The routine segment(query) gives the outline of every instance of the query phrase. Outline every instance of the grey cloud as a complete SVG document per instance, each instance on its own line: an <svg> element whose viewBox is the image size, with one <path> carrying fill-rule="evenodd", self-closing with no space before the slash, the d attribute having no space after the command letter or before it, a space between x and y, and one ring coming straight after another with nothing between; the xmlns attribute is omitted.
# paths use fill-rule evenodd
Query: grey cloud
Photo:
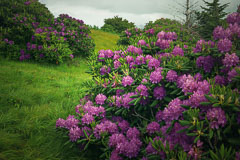
<svg viewBox="0 0 240 160"><path fill-rule="evenodd" d="M102 26L104 19L114 17L112 16L118 15L134 23L139 26L144 24L151 20L153 21L159 18L168 18L177 19L184 16L178 13L184 11L180 4L184 5L186 2L186 0L40 0L40 2L44 3L55 16L57 16L62 13L66 13L76 18L82 19L88 24L93 25ZM240 3L238 0L220 0L221 4L230 2L230 6L226 8L226 12L230 13L236 11L237 7ZM201 0L190 0L191 3L197 2L196 9L200 10L200 6L204 4ZM206 0L210 2L213 0Z"/></svg>
<svg viewBox="0 0 240 160"><path fill-rule="evenodd" d="M180 9L182 8L178 5L181 4L185 4L186 0L66 0L56 0L58 1L52 0L41 0L45 3L49 5L62 5L67 7L78 6L87 6L99 9L108 10L112 12L132 13L137 14L163 13L170 14L176 9ZM227 7L227 11L232 11L232 12L236 10L237 3L239 3L238 0L220 0L221 3L225 3L230 2L230 4L228 8ZM198 2L198 6L203 5L203 4L202 0L189 0L191 1ZM211 2L211 0L207 1Z"/></svg>

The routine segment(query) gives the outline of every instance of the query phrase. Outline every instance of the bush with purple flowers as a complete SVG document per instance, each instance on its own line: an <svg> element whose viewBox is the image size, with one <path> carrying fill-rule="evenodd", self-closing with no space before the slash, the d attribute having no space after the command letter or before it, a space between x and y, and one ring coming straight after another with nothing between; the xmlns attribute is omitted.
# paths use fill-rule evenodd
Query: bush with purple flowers
<svg viewBox="0 0 240 160"><path fill-rule="evenodd" d="M221 36L217 36L214 41L208 41L202 40L185 43L178 40L182 37L172 30L166 31L160 31L156 33L149 27L141 38L132 39L130 46L115 51L107 50L102 50L92 55L89 59L90 72L93 77L92 83L88 82L89 89L85 97L81 99L81 104L77 105L77 110L74 118L79 121L77 127L74 120L71 128L65 127L64 122L69 120L58 120L56 124L59 130L65 130L69 136L70 141L83 145L85 150L90 145L97 145L102 148L101 159L108 159L112 160L121 159L178 159L182 160L189 159L221 159L223 154L228 159L233 159L239 155L240 139L239 119L240 111L240 97L239 93L240 87L240 76L239 51L235 43L239 38L234 37L227 39L231 44L231 48L227 45L219 49L219 43L221 43ZM162 47L162 45L156 45L156 41L166 40L169 41L169 47ZM235 18L229 18L232 25ZM216 28L214 35L218 34Z"/></svg>
<svg viewBox="0 0 240 160"><path fill-rule="evenodd" d="M1 48L0 54L5 57L12 59L23 61L24 60L30 60L39 61L58 64L63 62L68 59L70 60L77 56L87 56L91 54L94 50L95 45L93 41L89 35L90 29L85 25L83 21L71 17L65 14L61 14L58 18L54 18L47 8L37 0L32 0L28 1L24 0L12 1L8 1L4 0L0 2L1 6L5 6L0 13L0 19L3 20L1 24L0 31L1 32L0 37L0 50Z"/></svg>

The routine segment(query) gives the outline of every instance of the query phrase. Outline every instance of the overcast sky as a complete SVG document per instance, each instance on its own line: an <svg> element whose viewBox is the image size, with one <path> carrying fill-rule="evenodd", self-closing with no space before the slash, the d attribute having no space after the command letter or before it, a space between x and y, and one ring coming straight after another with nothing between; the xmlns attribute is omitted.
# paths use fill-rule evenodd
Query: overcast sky
<svg viewBox="0 0 240 160"><path fill-rule="evenodd" d="M117 15L124 18L131 22L133 22L140 27L144 25L149 21L153 21L160 18L165 18L178 19L182 16L179 12L184 10L180 5L186 3L186 0L38 0L42 3L47 5L46 6L54 15L56 18L60 14L64 13L68 14L73 17L83 20L86 24L95 25L101 27L104 23L104 19L113 17ZM221 4L226 3L230 3L228 8L226 8L225 12L236 12L238 4L240 4L239 0L220 0ZM198 6L203 5L202 0L190 0L190 2L195 3L197 2L196 9L201 8ZM212 2L212 0L207 0L208 2Z"/></svg>

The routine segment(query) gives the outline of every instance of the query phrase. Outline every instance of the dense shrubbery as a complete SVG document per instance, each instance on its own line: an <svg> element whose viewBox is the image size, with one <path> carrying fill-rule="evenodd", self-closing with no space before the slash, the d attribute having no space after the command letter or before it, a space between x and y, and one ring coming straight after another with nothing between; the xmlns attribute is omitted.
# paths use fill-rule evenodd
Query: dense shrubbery
<svg viewBox="0 0 240 160"><path fill-rule="evenodd" d="M26 45L26 44L31 38L34 33L34 31L37 27L42 26L47 26L49 25L51 20L53 20L53 16L45 6L37 1L33 0L32 1L18 0L1 0L0 5L5 7L1 7L0 12L0 22L1 20L0 29L1 52L1 54L2 54L7 57L13 59L18 59L20 56L20 48L21 48ZM8 41L11 42L11 41L15 43L13 44L9 47L8 43L3 43L6 42ZM14 48L15 48L14 52L10 48Z"/></svg>
<svg viewBox="0 0 240 160"><path fill-rule="evenodd" d="M127 29L130 28L135 27L134 23L130 22L128 22L128 20L122 18L117 16L113 17L115 18L109 18L104 20L104 25L100 28L104 31L109 32L116 33L120 34L121 33Z"/></svg>
<svg viewBox="0 0 240 160"><path fill-rule="evenodd" d="M126 45L135 44L141 39L145 40L147 43L149 42L153 43L156 42L159 36L156 35L161 31L168 32L166 36L175 36L173 35L169 35L173 33L170 32L174 32L176 33L178 38L177 40L182 42L187 43L190 41L192 43L196 42L199 38L199 37L196 32L191 32L190 30L186 29L184 25L182 25L178 22L174 20L166 19L163 18L159 19L154 22L150 21L150 22L146 24L143 30L137 28L127 29L120 37L118 44L122 45Z"/></svg>
<svg viewBox="0 0 240 160"><path fill-rule="evenodd" d="M87 149L90 145L96 145L103 149L102 159L120 160L125 159L177 159L181 160L192 159L240 159L240 148L240 112L239 93L240 87L239 44L240 34L239 13L233 13L227 17L228 28L224 29L219 26L214 31L215 41L196 40L189 41L192 35L181 35L181 32L175 32L171 30L157 31L151 27L145 31L141 37L133 40L126 50L113 51L109 50L101 50L90 58L89 64L94 81L86 83L90 88L87 94L76 107L76 115L69 115L66 120L59 118L56 123L59 130L67 133L71 141L80 145L83 149Z"/></svg>
<svg viewBox="0 0 240 160"><path fill-rule="evenodd" d="M24 60L31 59L35 61L41 61L59 64L63 62L64 60L71 59L75 56L87 56L91 54L94 50L94 43L90 36L89 37L90 30L84 23L83 21L71 17L67 15L61 14L58 18L54 19L53 16L44 5L35 0L29 1L19 0L17 1L1 1L1 5L6 6L1 9L0 19L3 19L3 23L1 23L1 30L0 41L1 55L8 58L15 59Z"/></svg>
<svg viewBox="0 0 240 160"><path fill-rule="evenodd" d="M94 47L95 45L93 41L89 35L90 33L90 29L86 26L82 20L79 20L71 17L65 14L60 14L59 17L54 20L54 23L53 28L54 28L58 31L61 36L65 37L70 49L71 49L75 57L76 56L87 56L91 54L94 50Z"/></svg>

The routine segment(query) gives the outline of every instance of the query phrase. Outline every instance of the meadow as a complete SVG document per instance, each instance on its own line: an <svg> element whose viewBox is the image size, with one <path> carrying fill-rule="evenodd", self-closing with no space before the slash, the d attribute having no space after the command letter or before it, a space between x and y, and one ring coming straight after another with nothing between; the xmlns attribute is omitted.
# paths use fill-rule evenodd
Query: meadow
<svg viewBox="0 0 240 160"><path fill-rule="evenodd" d="M57 133L56 128L56 120L60 117L65 117L73 113L76 105L79 104L79 100L87 89L82 83L91 79L90 75L86 73L88 69L86 58L76 58L70 63L62 64L58 66L49 64L41 64L33 62L24 62L7 60L2 58L0 60L0 136L0 159L5 160L31 160L36 159L41 160L52 159L50 160L65 159L80 159L84 160L92 153L80 154L80 149L72 146L67 137L63 138L61 134ZM116 47L116 43L119 37L117 35L96 30L92 30L91 36L94 40L96 45L96 52L101 49L112 48Z"/></svg>

